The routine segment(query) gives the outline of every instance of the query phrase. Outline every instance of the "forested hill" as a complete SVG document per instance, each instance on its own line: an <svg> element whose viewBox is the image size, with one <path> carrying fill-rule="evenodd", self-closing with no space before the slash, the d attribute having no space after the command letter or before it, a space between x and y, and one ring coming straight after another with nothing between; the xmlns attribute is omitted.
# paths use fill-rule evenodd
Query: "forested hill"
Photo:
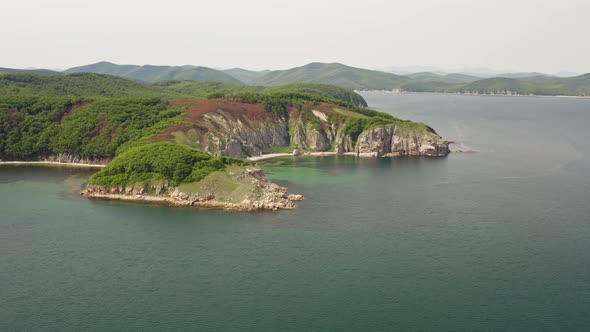
<svg viewBox="0 0 590 332"><path fill-rule="evenodd" d="M321 83L330 84L353 90L391 90L410 80L410 78L389 73L352 67L337 63L311 63L303 66L286 70L273 71L253 81L252 84L257 85L270 86L301 82L312 83Z"/></svg>
<svg viewBox="0 0 590 332"><path fill-rule="evenodd" d="M326 97L351 103L358 106L368 106L363 97L352 91L337 86L325 84L301 83L297 83L268 87L242 85L227 83L223 83L188 81L169 81L157 83L155 85L164 88L172 93L176 93L198 98L208 97L211 94L229 94L245 92L266 93L303 93Z"/></svg>
<svg viewBox="0 0 590 332"><path fill-rule="evenodd" d="M242 82L247 84L251 84L253 81L262 76L270 72L270 70L256 71L249 70L240 68L233 68L231 69L227 69L222 71L232 76Z"/></svg>
<svg viewBox="0 0 590 332"><path fill-rule="evenodd" d="M303 83L272 87L247 86L242 84L190 81L171 81L161 82L154 85L130 80L115 76L109 75L86 73L81 73L58 76L46 76L21 73L0 75L0 96L20 95L35 96L69 96L110 98L133 97L150 98L154 97L168 99L185 99L204 98L213 93L231 94L241 92L272 93L303 93L316 95L351 103L360 106L367 106L363 97L352 91L334 86L322 84L309 84Z"/></svg>
<svg viewBox="0 0 590 332"><path fill-rule="evenodd" d="M22 74L12 74L0 75L0 96L22 95L35 96L68 96L91 97L105 97L109 98L134 97L185 98L189 96L149 85L114 76L88 73L73 74L60 76L46 76L20 73Z"/></svg>
<svg viewBox="0 0 590 332"><path fill-rule="evenodd" d="M51 70L43 69L20 69L4 68L0 68L0 75L5 74L27 73L30 74L43 75L48 76L59 75L63 74L60 72Z"/></svg>
<svg viewBox="0 0 590 332"><path fill-rule="evenodd" d="M100 62L94 64L71 68L65 71L66 74L75 73L90 73L107 74L150 83L169 80L188 80L214 82L234 83L238 84L242 82L230 75L221 71L205 67L189 66L162 66L146 65L142 66L134 65L120 65L107 62Z"/></svg>
<svg viewBox="0 0 590 332"><path fill-rule="evenodd" d="M238 68L218 70L205 67L187 66L120 65L107 62L101 62L93 64L69 69L63 72L41 69L20 69L0 68L0 74L29 74L45 76L67 76L73 73L89 73L111 75L149 84L157 84L160 88L151 88L142 95L153 93L166 98L189 97L203 97L212 92L262 91L262 86L271 87L303 83L335 86L348 90L386 90L393 91L486 94L517 95L545 95L590 96L590 74L573 77L556 77L541 73L513 73L501 74L496 77L481 77L459 73L441 74L430 72L421 72L405 75L398 75L386 72L352 67L337 63L312 63L299 67L283 70L269 71L271 70L255 71ZM330 88L323 87L319 89L310 85L304 87L300 85L291 88L324 95ZM91 93L94 95L108 96L129 95L114 91L108 87ZM58 81L49 80L48 84L56 90L62 89L53 85ZM228 85L211 85L211 83L222 83ZM346 96L347 101L357 97ZM327 93L333 97L335 90ZM338 90L337 95L344 95Z"/></svg>
<svg viewBox="0 0 590 332"><path fill-rule="evenodd" d="M459 82L446 80L438 78L434 79L424 79L408 82L398 87L400 91L419 92L467 93L474 94L490 94L513 95L539 95L590 96L590 74L586 74L580 76L563 78L543 76L520 78L509 78L505 77L489 78L466 82Z"/></svg>

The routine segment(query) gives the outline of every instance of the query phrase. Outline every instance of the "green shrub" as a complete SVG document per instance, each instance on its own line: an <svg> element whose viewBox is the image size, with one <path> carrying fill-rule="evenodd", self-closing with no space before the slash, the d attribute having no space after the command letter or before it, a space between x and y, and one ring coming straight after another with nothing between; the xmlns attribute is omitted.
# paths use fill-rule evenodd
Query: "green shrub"
<svg viewBox="0 0 590 332"><path fill-rule="evenodd" d="M196 182L201 180L213 171L223 170L225 166L233 164L244 165L249 163L237 159L224 157L213 157L204 152L185 145L163 142L144 145L127 150L116 157L103 169L91 177L90 183L109 187L126 186L149 180L163 180L174 186L184 183Z"/></svg>

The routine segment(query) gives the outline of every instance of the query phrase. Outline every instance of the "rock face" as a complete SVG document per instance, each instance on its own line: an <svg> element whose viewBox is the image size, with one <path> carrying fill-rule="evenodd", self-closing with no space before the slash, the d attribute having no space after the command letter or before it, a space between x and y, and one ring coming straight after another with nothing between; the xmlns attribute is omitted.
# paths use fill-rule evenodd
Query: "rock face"
<svg viewBox="0 0 590 332"><path fill-rule="evenodd" d="M389 156L445 156L449 154L449 143L443 140L433 132L412 130L405 129L398 126L393 125L391 126L375 128L363 132L358 138L356 147L356 151L359 156L386 157Z"/></svg>
<svg viewBox="0 0 590 332"><path fill-rule="evenodd" d="M174 140L189 145L206 151L213 155L243 158L280 151L318 152L355 153L359 156L374 157L405 156L444 156L449 153L448 142L444 141L434 130L423 124L411 122L401 122L393 124L386 124L366 130L360 134L356 140L345 130L349 122L356 119L366 120L370 117L333 105L322 103L314 105L304 105L301 109L289 108L286 116L279 116L263 109L260 104L248 104L210 100L208 101L190 101L190 104L179 104L188 108L187 121L194 123L193 127L182 126L170 129L167 136L160 139Z"/></svg>
<svg viewBox="0 0 590 332"><path fill-rule="evenodd" d="M289 146L289 138L288 127L284 119L276 119L263 123L257 123L251 119L243 118L239 117L235 118L229 113L221 111L205 114L203 118L203 124L210 128L215 128L215 130L209 130L201 146L207 152L218 155L239 158L243 158L247 155L254 155L261 154L266 147L271 146Z"/></svg>
<svg viewBox="0 0 590 332"><path fill-rule="evenodd" d="M110 158L96 159L85 159L73 154L61 153L62 154L52 155L47 157L43 161L53 162L57 162L67 164L77 163L86 164L106 165L111 160Z"/></svg>
<svg viewBox="0 0 590 332"><path fill-rule="evenodd" d="M354 152L359 156L364 157L424 156L446 156L450 151L447 142L434 132L424 125L402 123L398 125L388 125L367 130L361 133L355 143L343 132L344 124L336 125L327 121L322 121L324 125L318 126L316 122L306 122L296 118L291 118L289 122L283 120L269 121L255 130L237 121L235 126L230 131L215 131L211 133L215 142L228 142L224 144L215 144L214 148L209 147L208 152L215 154L240 158L267 153L270 146L291 147L298 153L304 152L319 152L334 151L340 154Z"/></svg>
<svg viewBox="0 0 590 332"><path fill-rule="evenodd" d="M188 206L211 207L245 211L291 209L296 207L295 202L304 199L302 195L294 194L288 194L287 189L268 180L261 169L249 167L236 171L228 171L224 181L231 179L238 185L246 186L251 185L251 189L239 196L239 201L235 201L235 194L231 200L228 196L217 196L214 189L214 182L211 191L193 192L186 192L179 187L172 187L165 183L154 185L133 185L125 187L107 187L95 185L90 185L80 194L90 198L160 203L172 206Z"/></svg>

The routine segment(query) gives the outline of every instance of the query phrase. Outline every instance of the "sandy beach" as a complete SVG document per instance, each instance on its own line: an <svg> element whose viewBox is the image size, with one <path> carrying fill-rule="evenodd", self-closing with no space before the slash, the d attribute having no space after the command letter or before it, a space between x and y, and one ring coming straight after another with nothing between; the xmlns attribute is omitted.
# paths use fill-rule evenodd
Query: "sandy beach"
<svg viewBox="0 0 590 332"><path fill-rule="evenodd" d="M296 157L317 156L335 156L339 155L346 156L357 156L357 152L348 152L340 154L336 152L330 151L332 152L305 152L297 156L295 156L291 153L283 153L263 154L263 155L246 158L247 161L258 161L270 159L280 157L290 157L288 156Z"/></svg>

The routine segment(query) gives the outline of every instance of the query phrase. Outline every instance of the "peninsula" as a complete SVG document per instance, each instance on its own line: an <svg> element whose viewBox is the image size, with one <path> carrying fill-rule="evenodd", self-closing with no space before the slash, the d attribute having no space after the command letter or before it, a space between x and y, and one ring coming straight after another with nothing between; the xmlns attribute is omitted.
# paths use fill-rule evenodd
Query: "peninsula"
<svg viewBox="0 0 590 332"><path fill-rule="evenodd" d="M364 99L352 91L330 85L301 83L269 88L243 86L232 83L208 83L192 81L177 81L148 84L102 74L77 73L68 75L51 76L34 74L16 74L0 75L0 91L12 91L0 94L0 160L36 162L42 161L107 165L90 178L88 186L81 194L90 198L162 203L175 206L196 206L246 210L273 210L294 208L303 196L288 193L287 189L269 181L254 161L273 154L350 155L361 157L426 156L446 156L449 152L449 144L427 125L399 119L391 115L366 108Z"/></svg>

